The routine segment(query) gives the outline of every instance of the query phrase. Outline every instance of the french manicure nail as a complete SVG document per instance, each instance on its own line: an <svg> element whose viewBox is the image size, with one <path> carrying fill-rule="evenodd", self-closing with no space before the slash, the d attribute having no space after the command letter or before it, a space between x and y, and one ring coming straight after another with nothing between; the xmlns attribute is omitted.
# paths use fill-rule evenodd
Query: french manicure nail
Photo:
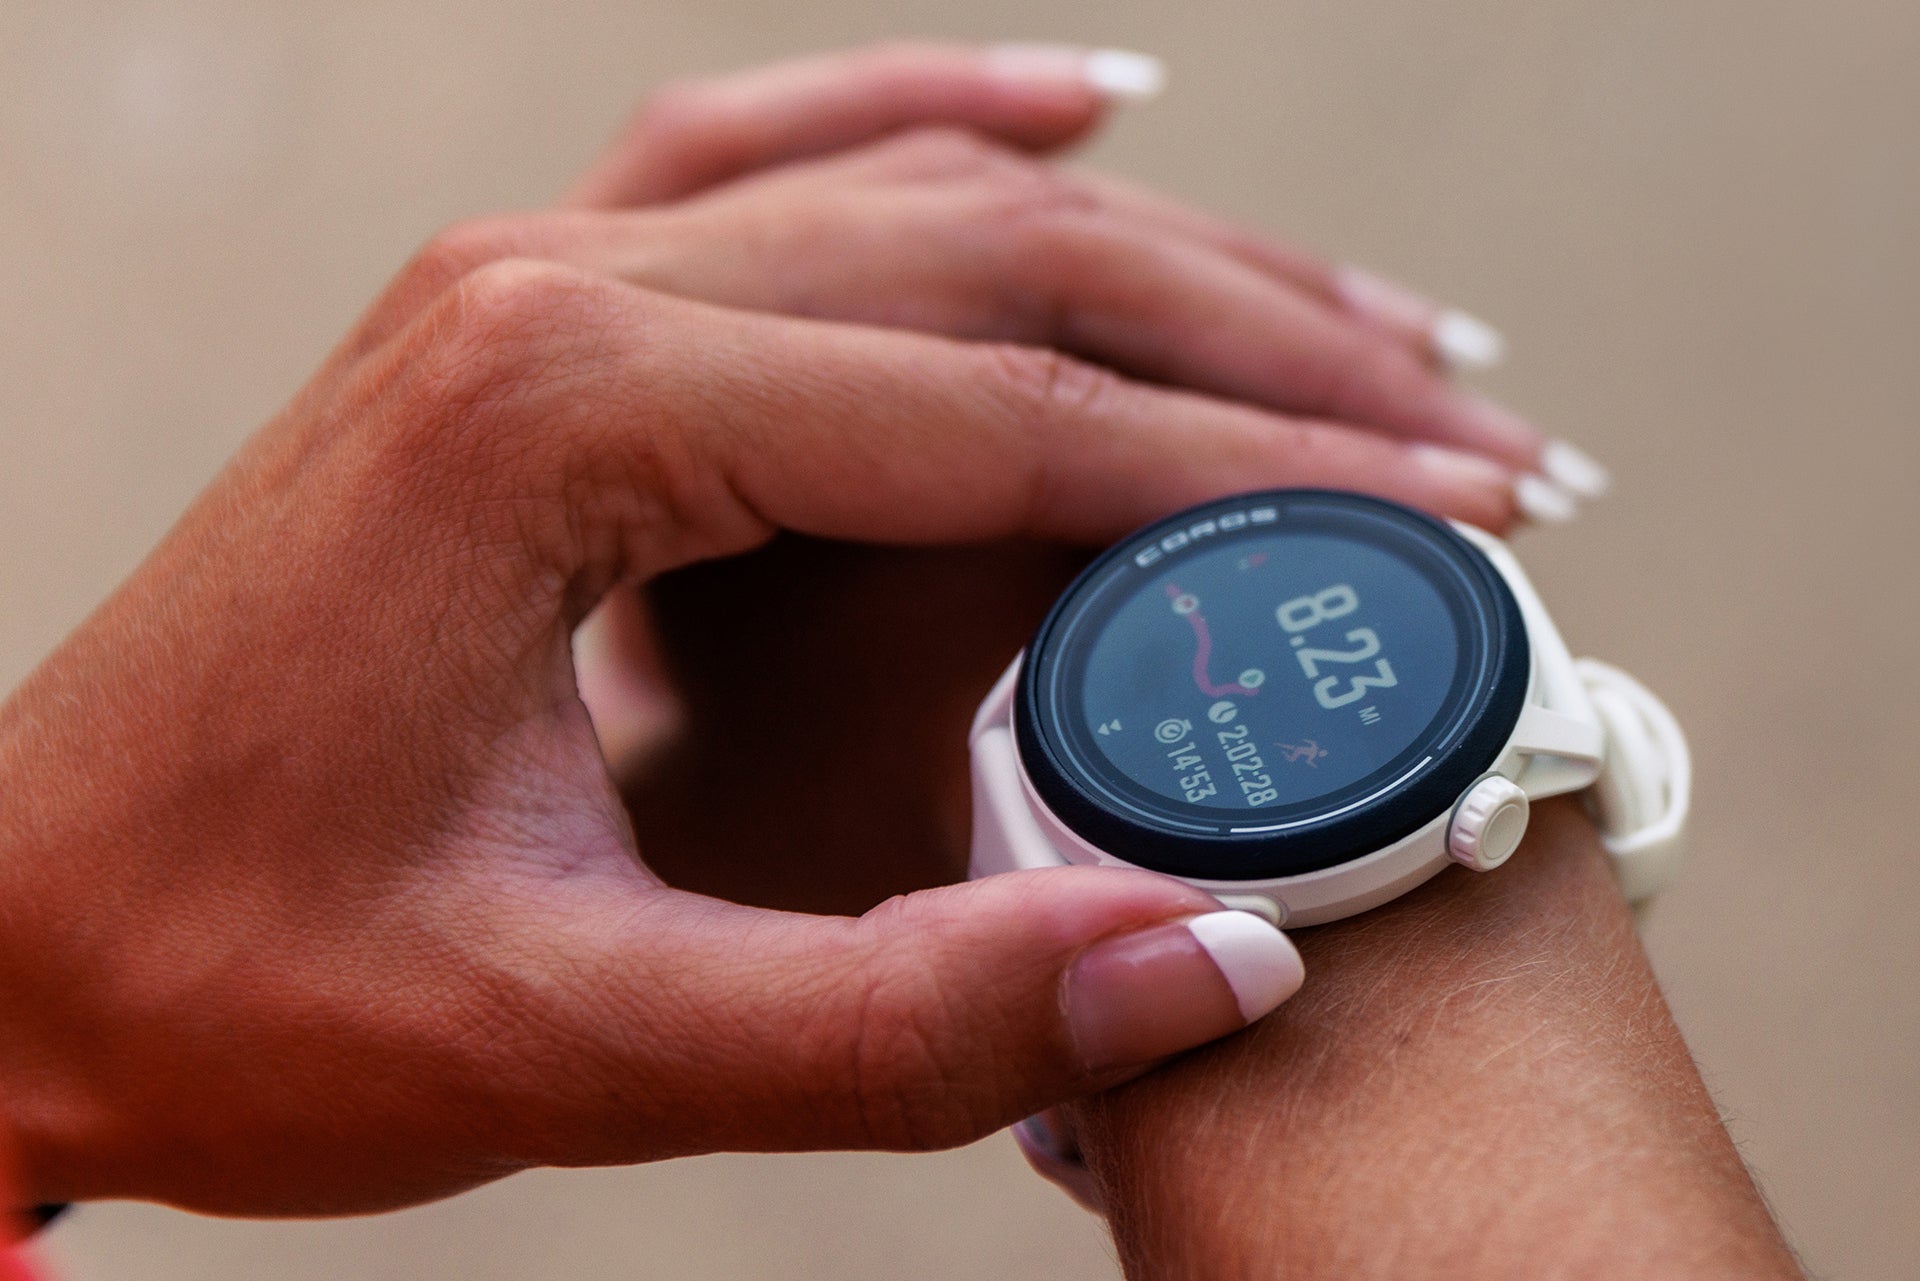
<svg viewBox="0 0 1920 1281"><path fill-rule="evenodd" d="M1093 52L1086 59L1084 73L1089 84L1107 96L1118 99L1145 100L1158 96L1165 88L1167 75L1164 63L1151 55L1116 49L1101 49Z"/></svg>
<svg viewBox="0 0 1920 1281"><path fill-rule="evenodd" d="M1425 333L1433 349L1448 366L1455 369L1486 369L1498 364L1505 357L1506 343L1498 329L1462 310L1444 307L1408 287L1356 267L1340 267L1335 278L1335 291L1348 310L1382 327L1403 332Z"/></svg>
<svg viewBox="0 0 1920 1281"><path fill-rule="evenodd" d="M1605 494L1611 486L1611 474L1605 467L1580 448L1565 440L1552 440L1543 447L1540 458L1541 471L1545 476L1573 494L1587 498L1596 498Z"/></svg>
<svg viewBox="0 0 1920 1281"><path fill-rule="evenodd" d="M1515 479L1513 492L1517 507L1526 518L1540 524L1566 524L1578 515L1578 506L1573 496L1551 480L1537 474L1524 474Z"/></svg>
<svg viewBox="0 0 1920 1281"><path fill-rule="evenodd" d="M1459 309L1449 309L1440 313L1431 326L1430 335L1433 346L1449 367L1458 370L1478 370L1491 368L1501 363L1505 356L1506 344L1503 334L1483 321Z"/></svg>
<svg viewBox="0 0 1920 1281"><path fill-rule="evenodd" d="M1072 45L1036 43L1011 43L991 47L986 54L991 65L1002 74L1025 78L1055 77L1077 79L1110 100L1143 101L1157 96L1165 87L1167 75L1163 61L1150 55L1118 49L1089 49Z"/></svg>
<svg viewBox="0 0 1920 1281"><path fill-rule="evenodd" d="M1236 1031L1272 1010L1299 989L1304 973L1300 957L1286 936L1255 914L1237 911L1219 911L1134 932L1093 946L1074 962L1065 980L1065 1006L1074 1042L1088 1070L1098 1072L1143 1065Z"/></svg>

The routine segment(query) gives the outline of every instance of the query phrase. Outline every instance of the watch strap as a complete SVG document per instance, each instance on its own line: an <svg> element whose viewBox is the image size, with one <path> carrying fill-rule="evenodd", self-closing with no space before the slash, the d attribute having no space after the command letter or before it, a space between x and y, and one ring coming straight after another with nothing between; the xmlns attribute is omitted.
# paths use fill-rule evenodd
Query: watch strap
<svg viewBox="0 0 1920 1281"><path fill-rule="evenodd" d="M1600 773L1584 798L1598 827L1622 889L1630 902L1641 903L1672 882L1683 860L1685 829L1691 806L1692 768L1690 749L1675 717L1659 698L1626 672L1590 657L1574 662L1604 732L1604 753Z"/></svg>

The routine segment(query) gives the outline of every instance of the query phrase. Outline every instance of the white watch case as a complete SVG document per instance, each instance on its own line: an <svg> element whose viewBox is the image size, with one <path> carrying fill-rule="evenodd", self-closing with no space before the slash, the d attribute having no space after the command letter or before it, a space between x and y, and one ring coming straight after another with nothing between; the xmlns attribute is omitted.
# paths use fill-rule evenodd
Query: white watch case
<svg viewBox="0 0 1920 1281"><path fill-rule="evenodd" d="M1330 868L1294 876L1255 880L1186 880L1214 894L1224 906L1256 912L1278 926L1318 924L1363 912L1408 892L1455 861L1480 871L1498 867L1519 843L1529 800L1585 790L1626 896L1640 902L1665 885L1677 870L1690 797L1691 765L1685 738L1665 705L1626 674L1594 660L1575 660L1515 557L1503 543L1480 530L1455 522L1453 527L1488 557L1518 601L1532 653L1526 701L1510 736L1488 772L1472 782L1453 806L1392 845ZM1133 866L1091 845L1060 821L1036 793L1020 761L1013 725L1013 702L1024 651L997 682L975 717L970 736L974 802L971 876L1072 864Z"/></svg>

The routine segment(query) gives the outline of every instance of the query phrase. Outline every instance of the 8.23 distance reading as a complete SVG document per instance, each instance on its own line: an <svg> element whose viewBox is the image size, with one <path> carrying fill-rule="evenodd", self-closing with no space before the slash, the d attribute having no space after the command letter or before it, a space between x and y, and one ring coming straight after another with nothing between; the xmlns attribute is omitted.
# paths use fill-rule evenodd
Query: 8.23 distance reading
<svg viewBox="0 0 1920 1281"><path fill-rule="evenodd" d="M1426 732L1453 686L1461 649L1453 615L1425 573L1380 547L1332 533L1294 532L1281 528L1244 534L1136 577L1132 592L1114 607L1092 641L1079 682L1084 723L1099 751L1122 777L1160 797L1210 810L1261 810L1299 805L1350 786L1391 762Z"/></svg>

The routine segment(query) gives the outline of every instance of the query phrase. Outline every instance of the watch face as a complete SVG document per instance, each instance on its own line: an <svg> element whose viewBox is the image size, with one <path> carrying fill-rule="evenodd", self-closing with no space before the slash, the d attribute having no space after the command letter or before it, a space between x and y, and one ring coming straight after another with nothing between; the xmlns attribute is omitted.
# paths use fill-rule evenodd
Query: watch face
<svg viewBox="0 0 1920 1281"><path fill-rule="evenodd" d="M1324 491L1278 491L1207 504L1146 529L1098 559L1055 606L1030 649L1015 708L1022 761L1040 794L1062 821L1099 848L1141 866L1200 879L1247 880L1302 874L1371 853L1430 822L1491 766L1513 729L1526 693L1530 657L1518 608L1503 580L1479 551L1441 522L1380 500Z"/></svg>

